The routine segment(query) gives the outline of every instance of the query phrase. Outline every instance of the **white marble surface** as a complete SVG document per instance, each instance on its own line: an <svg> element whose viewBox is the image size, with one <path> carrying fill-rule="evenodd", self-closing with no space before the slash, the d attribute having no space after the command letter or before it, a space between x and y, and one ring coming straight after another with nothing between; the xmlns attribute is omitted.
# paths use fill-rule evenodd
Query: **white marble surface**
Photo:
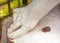
<svg viewBox="0 0 60 43"><path fill-rule="evenodd" d="M59 6L58 7L55 7L60 2L60 0L33 0L34 2L31 3L31 4L23 8L22 8L22 10L19 9L17 10L18 11L17 14L15 14L15 16L12 17L16 17L12 19L14 20L14 23L11 25L11 27L8 29L8 36L9 38L13 38L13 41L14 43L60 43L60 29L59 28L60 28L60 10L58 8ZM45 33L41 31L43 27L43 28L47 26L49 26L51 28L51 31L50 32ZM22 27L18 29L17 29L17 27L22 25ZM19 13L19 10L21 13ZM13 29L14 31L12 31ZM31 32L30 30L32 30ZM19 14L17 15L17 14ZM16 19L16 18L18 18ZM14 27L12 28L12 27ZM55 7L55 8L54 7ZM21 15L20 15L21 14ZM17 24L18 24L18 25ZM17 25L17 26L16 25ZM35 27L35 28L34 28ZM33 29L34 28L34 29ZM15 30L14 29L15 29ZM15 31L16 30L16 31Z"/></svg>
<svg viewBox="0 0 60 43"><path fill-rule="evenodd" d="M15 43L60 43L60 11L56 6L52 11L47 14L49 15L47 15L42 19L34 30L27 34L25 34L25 35L14 40ZM40 30L46 26L48 26L52 29L50 30L52 31L45 33Z"/></svg>

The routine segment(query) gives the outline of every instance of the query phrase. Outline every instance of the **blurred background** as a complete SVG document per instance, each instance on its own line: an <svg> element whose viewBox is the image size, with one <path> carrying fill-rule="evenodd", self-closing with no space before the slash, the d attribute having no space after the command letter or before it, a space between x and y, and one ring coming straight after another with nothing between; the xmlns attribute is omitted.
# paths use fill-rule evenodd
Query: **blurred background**
<svg viewBox="0 0 60 43"><path fill-rule="evenodd" d="M32 2L32 0L0 0L0 40L1 38L2 28L3 24L2 26L3 19L4 20L13 15L13 9L23 7L27 6L28 4Z"/></svg>

